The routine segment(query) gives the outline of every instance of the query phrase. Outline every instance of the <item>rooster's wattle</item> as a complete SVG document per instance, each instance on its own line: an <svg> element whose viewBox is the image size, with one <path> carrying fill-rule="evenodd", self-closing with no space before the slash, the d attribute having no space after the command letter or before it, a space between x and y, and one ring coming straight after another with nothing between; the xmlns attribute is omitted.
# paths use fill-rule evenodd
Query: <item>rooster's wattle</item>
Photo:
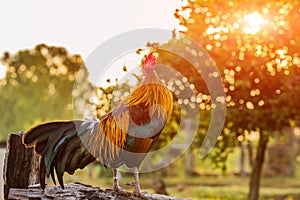
<svg viewBox="0 0 300 200"><path fill-rule="evenodd" d="M63 175L65 171L72 175L78 167L81 169L98 158L105 166L113 169L114 179L113 190L121 192L122 190L119 186L117 175L117 168L124 164L130 168L134 168L135 188L133 192L134 195L141 196L138 174L138 168L149 150L159 136L165 125L172 111L173 105L172 94L159 78L156 73L156 65L155 58L151 52L146 58L142 64L142 80L138 87L109 112L98 119L77 120L67 121L57 121L40 124L32 128L23 135L23 143L28 147L34 147L35 150L42 158L40 169L40 179L41 187L45 189L45 177L51 176L54 183L56 183L54 170L55 170L58 181L62 188L64 187L63 182Z"/></svg>

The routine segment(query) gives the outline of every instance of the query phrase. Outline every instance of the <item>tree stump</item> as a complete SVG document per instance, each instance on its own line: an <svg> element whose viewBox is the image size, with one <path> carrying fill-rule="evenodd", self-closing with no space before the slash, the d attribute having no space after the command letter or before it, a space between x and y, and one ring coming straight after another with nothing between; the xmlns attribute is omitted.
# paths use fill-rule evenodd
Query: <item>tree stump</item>
<svg viewBox="0 0 300 200"><path fill-rule="evenodd" d="M4 187L4 198L7 199L10 188L28 188L28 186L34 184L39 183L39 169L40 157L34 153L33 148L26 148L22 143L22 137L23 133L21 131L20 133L10 134L7 141L5 158L4 163L3 171Z"/></svg>

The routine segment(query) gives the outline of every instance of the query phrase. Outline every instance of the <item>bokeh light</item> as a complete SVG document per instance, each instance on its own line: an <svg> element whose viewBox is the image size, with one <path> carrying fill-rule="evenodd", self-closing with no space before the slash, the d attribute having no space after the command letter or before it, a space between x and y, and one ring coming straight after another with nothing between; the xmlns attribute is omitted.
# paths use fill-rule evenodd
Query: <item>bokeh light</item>
<svg viewBox="0 0 300 200"><path fill-rule="evenodd" d="M263 19L261 15L257 12L256 11L252 13L250 13L244 16L243 20L244 20L245 25L243 29L243 31L247 34L255 34L259 32L263 24L267 24L268 22L268 20Z"/></svg>
<svg viewBox="0 0 300 200"><path fill-rule="evenodd" d="M5 67L0 64L0 79L4 78L6 74L6 67Z"/></svg>

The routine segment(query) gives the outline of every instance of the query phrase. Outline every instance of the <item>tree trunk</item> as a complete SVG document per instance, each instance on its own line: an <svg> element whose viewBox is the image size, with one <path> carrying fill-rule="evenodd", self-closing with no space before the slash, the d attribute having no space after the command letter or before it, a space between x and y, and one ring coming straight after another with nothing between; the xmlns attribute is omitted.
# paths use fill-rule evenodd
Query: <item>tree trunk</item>
<svg viewBox="0 0 300 200"><path fill-rule="evenodd" d="M240 175L241 177L245 177L246 176L246 172L245 157L245 146L243 142L241 142L240 145L241 154L240 161Z"/></svg>
<svg viewBox="0 0 300 200"><path fill-rule="evenodd" d="M259 196L260 181L261 173L262 169L266 150L268 141L268 134L262 131L261 130L260 135L259 142L257 150L257 152L254 164L253 163L252 171L250 177L250 188L248 196L248 200L257 200Z"/></svg>
<svg viewBox="0 0 300 200"><path fill-rule="evenodd" d="M185 166L184 168L186 177L190 177L195 175L196 173L197 175L195 168L195 154L194 156L193 150L188 150L185 155L184 166Z"/></svg>
<svg viewBox="0 0 300 200"><path fill-rule="evenodd" d="M40 157L36 154L34 152L33 148L26 148L22 143L22 133L17 133L15 134L10 134L8 138L4 166L3 170L4 186L4 199L8 199L8 196L10 188L27 188L29 185L39 183L39 173Z"/></svg>
<svg viewBox="0 0 300 200"><path fill-rule="evenodd" d="M252 141L248 140L247 146L248 150L248 153L249 163L252 170L254 162L253 155L253 148Z"/></svg>
<svg viewBox="0 0 300 200"><path fill-rule="evenodd" d="M184 164L185 174L187 177L197 175L197 173L195 169L195 156L192 148L190 148L186 151L185 155ZM194 140L193 139L193 132L194 128L196 128L191 119L188 119L186 122L185 127L185 131L184 131L186 139L186 142Z"/></svg>

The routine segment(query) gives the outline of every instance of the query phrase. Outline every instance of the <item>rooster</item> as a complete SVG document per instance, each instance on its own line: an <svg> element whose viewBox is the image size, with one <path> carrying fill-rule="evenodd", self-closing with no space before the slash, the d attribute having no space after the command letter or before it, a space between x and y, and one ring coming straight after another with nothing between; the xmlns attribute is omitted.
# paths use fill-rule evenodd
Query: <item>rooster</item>
<svg viewBox="0 0 300 200"><path fill-rule="evenodd" d="M50 176L56 185L55 171L60 186L64 188L63 178L64 172L71 174L77 169L81 169L97 159L105 166L113 169L113 183L112 190L118 192L122 193L126 192L119 185L116 169L125 164L129 168L133 168L135 181L133 195L142 197L139 180L139 167L148 152L158 138L166 123L172 111L173 105L172 93L168 89L162 82L156 73L156 63L154 55L151 53L142 60L142 80L138 86L127 97L122 100L109 112L98 119L75 120L69 121L56 121L40 124L30 129L23 135L22 140L26 147L34 147L36 153L41 155L40 172L40 183L42 188L45 189L45 178Z"/></svg>

